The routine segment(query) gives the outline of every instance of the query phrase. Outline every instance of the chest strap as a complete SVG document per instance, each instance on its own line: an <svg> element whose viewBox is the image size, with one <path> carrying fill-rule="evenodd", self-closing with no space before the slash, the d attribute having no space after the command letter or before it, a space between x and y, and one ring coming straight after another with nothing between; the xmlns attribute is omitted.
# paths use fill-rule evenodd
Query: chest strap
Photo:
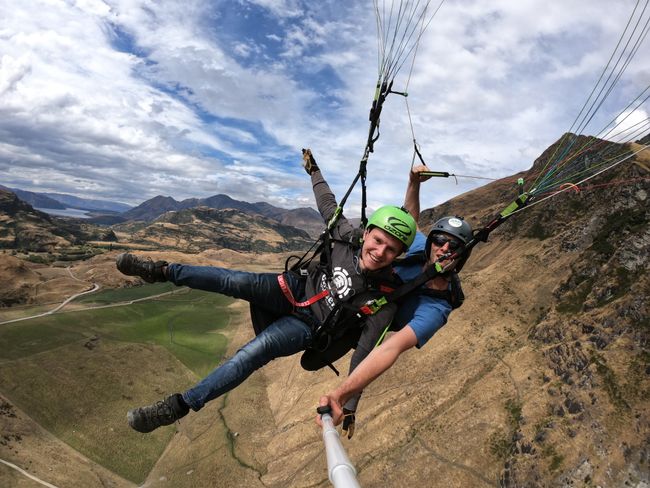
<svg viewBox="0 0 650 488"><path fill-rule="evenodd" d="M312 297L305 301L301 302L297 302L294 297L289 286L286 281L284 273L278 275L277 278L280 287L283 293L289 302L295 307L304 308L309 306L330 294L330 290L324 290Z"/></svg>
<svg viewBox="0 0 650 488"><path fill-rule="evenodd" d="M387 299L385 297L381 297L381 298L370 301L359 309L362 314L367 315L373 315L379 311L382 307L388 303Z"/></svg>

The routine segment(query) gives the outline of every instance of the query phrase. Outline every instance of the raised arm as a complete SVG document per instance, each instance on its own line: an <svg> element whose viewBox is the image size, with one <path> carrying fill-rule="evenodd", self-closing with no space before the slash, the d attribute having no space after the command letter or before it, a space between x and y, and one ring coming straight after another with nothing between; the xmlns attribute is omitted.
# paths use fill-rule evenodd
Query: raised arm
<svg viewBox="0 0 650 488"><path fill-rule="evenodd" d="M338 204L334 195L321 173L320 169L315 160L310 149L303 149L303 166L311 178L315 198L318 209L325 222L327 224L334 214Z"/></svg>
<svg viewBox="0 0 650 488"><path fill-rule="evenodd" d="M310 150L311 149L303 149L303 164L308 174L310 175L317 207L326 224L328 224L331 219L335 214L338 204L334 194L325 180ZM347 235L352 232L353 228L345 218L341 217L336 230L336 237L344 238Z"/></svg>
<svg viewBox="0 0 650 488"><path fill-rule="evenodd" d="M420 209L420 183L430 178L430 176L424 176L419 173L426 171L430 171L426 165L420 165L412 168L409 174L409 178L405 195L404 206L414 218L417 224L419 219Z"/></svg>

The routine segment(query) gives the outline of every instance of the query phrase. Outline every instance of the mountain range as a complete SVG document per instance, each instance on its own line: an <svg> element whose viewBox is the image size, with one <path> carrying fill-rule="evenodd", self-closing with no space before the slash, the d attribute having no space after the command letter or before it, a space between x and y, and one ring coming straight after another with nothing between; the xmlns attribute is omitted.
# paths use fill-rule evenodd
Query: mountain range
<svg viewBox="0 0 650 488"><path fill-rule="evenodd" d="M212 249L227 249L246 252L273 252L306 250L314 240L309 233L286 223L279 222L276 218L295 222L300 218L302 210L282 212L274 218L264 216L244 206L247 210L231 208L218 209L202 206L166 211L150 222L134 220L114 224L110 227L98 225L90 219L61 218L36 210L28 203L21 200L15 193L0 188L0 248L31 252L60 252L68 254L71 246L80 246L93 242L111 247L115 244L141 246L148 249L153 248L171 249L189 253Z"/></svg>
<svg viewBox="0 0 650 488"><path fill-rule="evenodd" d="M125 235L128 242L154 248L161 247L189 252L196 252L221 248L244 252L273 252L306 250L314 239L305 231L253 212L248 212L232 208L213 208L205 206L200 206L165 212L152 222L131 221L112 226L118 237Z"/></svg>
<svg viewBox="0 0 650 488"><path fill-rule="evenodd" d="M127 220L151 222L166 212L182 210L199 207L207 207L213 209L234 209L249 214L255 214L263 216L283 224L303 229L313 236L318 236L324 227L323 219L318 212L311 208L283 209L264 202L252 203L236 200L224 194L218 194L207 198L192 198L178 201L171 197L157 196L125 212L119 216Z"/></svg>
<svg viewBox="0 0 650 488"><path fill-rule="evenodd" d="M36 208L61 210L68 208L84 210L94 213L91 217L86 220L90 223L101 225L112 225L129 221L138 221L151 222L167 212L172 211L178 211L198 207L206 207L214 209L235 209L250 214L257 214L273 220L281 224L295 227L304 230L313 237L319 236L325 226L318 212L311 208L306 207L293 209L284 209L265 202L252 203L236 200L224 194L219 194L205 198L191 198L178 201L171 197L159 195L148 200L135 207L130 207L122 203L95 199L86 199L66 194L33 192L0 185L0 188L14 193L23 201Z"/></svg>

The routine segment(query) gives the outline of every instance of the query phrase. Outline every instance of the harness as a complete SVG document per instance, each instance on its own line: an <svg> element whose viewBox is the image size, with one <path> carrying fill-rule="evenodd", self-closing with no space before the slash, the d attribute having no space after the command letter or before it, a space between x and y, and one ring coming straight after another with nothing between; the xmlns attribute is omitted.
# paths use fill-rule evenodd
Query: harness
<svg viewBox="0 0 650 488"><path fill-rule="evenodd" d="M308 260L304 260L304 256L291 268L287 265L284 273L278 276L278 282L284 295L294 308L294 314L312 326L312 342L301 358L301 366L307 370L316 370L328 365L338 376L338 372L332 363L356 346L366 319L380 310L374 306L377 297L392 293L401 282L393 272L388 277L385 270L378 275L373 273L363 274L364 285L362 289L357 288L357 294L351 294L344 298L340 298L333 280L332 250L335 243L347 246L356 254L361 247L361 239L364 229L355 229L347 239L343 240L326 237L315 253ZM312 296L301 301L296 300L289 287L285 275L292 272L295 276L304 277L325 276L329 283L329 287ZM334 301L334 306L327 312L322 322L300 312L301 308L307 308L326 298ZM315 258L320 250L319 259Z"/></svg>
<svg viewBox="0 0 650 488"><path fill-rule="evenodd" d="M361 304L344 301L340 301L324 323L314 329L312 345L302 354L301 365L304 369L314 371L328 365L338 376L338 372L332 363L339 359L352 349L356 347L366 320L390 303L399 302L409 294L414 293L447 301L454 310L463 305L464 295L458 274L454 272L450 274L450 287L445 290L435 290L420 286L430 278L421 282L417 279L407 283L402 282L395 274L396 281L389 283L379 281L374 283L368 282L368 291L381 293L379 297ZM401 265L422 265L427 261L423 252L410 255L397 263ZM382 338L392 325L388 324L385 329ZM427 276L424 272L419 278Z"/></svg>

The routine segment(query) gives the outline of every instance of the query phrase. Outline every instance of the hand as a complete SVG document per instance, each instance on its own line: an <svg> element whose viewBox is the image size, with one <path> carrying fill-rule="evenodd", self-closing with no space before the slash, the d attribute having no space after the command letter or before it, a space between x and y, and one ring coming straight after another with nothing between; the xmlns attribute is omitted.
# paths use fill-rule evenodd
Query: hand
<svg viewBox="0 0 650 488"><path fill-rule="evenodd" d="M344 417L342 427L342 432L347 434L347 438L351 439L354 434L355 430L355 411L350 410L346 408L343 408L343 413Z"/></svg>
<svg viewBox="0 0 650 488"><path fill-rule="evenodd" d="M419 165L411 168L411 172L410 173L409 178L411 182L423 182L431 178L431 176L426 176L420 175L421 172L425 172L432 171L425 165Z"/></svg>
<svg viewBox="0 0 650 488"><path fill-rule="evenodd" d="M312 154L310 149L306 149L302 148L303 160L303 166L308 174L310 175L319 170L319 168Z"/></svg>
<svg viewBox="0 0 650 488"><path fill-rule="evenodd" d="M332 410L331 414L333 421L334 425L340 424L343 418L343 411L341 407L339 399L331 394L320 397L319 406L325 406L329 405ZM322 426L320 415L317 414L316 421L319 426Z"/></svg>

